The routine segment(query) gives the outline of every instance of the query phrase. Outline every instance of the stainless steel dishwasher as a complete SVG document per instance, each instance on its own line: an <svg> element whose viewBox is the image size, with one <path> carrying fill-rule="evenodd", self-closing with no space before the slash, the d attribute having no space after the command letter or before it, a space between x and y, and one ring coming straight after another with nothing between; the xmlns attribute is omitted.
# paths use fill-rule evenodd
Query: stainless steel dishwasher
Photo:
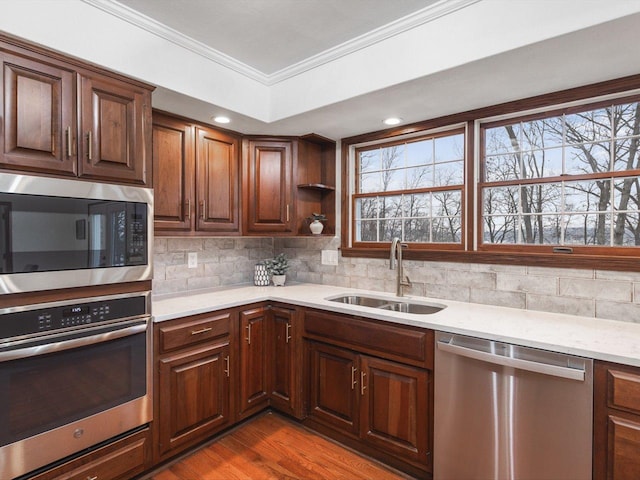
<svg viewBox="0 0 640 480"><path fill-rule="evenodd" d="M592 420L593 360L477 338L436 332L434 404L434 480L581 480L592 479Z"/></svg>

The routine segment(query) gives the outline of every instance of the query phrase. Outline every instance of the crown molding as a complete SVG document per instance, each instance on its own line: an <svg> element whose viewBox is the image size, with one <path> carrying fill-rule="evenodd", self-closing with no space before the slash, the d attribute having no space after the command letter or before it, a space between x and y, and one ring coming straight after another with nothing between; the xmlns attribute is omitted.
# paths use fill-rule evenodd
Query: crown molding
<svg viewBox="0 0 640 480"><path fill-rule="evenodd" d="M360 50L421 25L432 21L483 0L441 0L431 5L320 53L284 68L272 74L266 74L234 58L204 44L114 0L80 0L83 2L199 55L245 76L266 86L271 86Z"/></svg>

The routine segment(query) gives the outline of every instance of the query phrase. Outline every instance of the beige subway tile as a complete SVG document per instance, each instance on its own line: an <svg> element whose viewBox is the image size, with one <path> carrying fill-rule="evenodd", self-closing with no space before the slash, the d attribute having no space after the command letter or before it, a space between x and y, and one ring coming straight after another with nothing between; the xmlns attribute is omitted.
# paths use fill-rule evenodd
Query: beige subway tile
<svg viewBox="0 0 640 480"><path fill-rule="evenodd" d="M154 295L158 295L165 294L181 292L187 291L187 280L185 277L180 279L164 280L153 280L152 285Z"/></svg>
<svg viewBox="0 0 640 480"><path fill-rule="evenodd" d="M496 279L496 289L500 291L505 291L526 292L550 295L556 295L558 291L558 279L554 277L515 274L498 272Z"/></svg>
<svg viewBox="0 0 640 480"><path fill-rule="evenodd" d="M385 282L384 280L378 279L358 277L351 278L351 283L353 288L372 290L379 291L392 291L391 289L390 282Z"/></svg>
<svg viewBox="0 0 640 480"><path fill-rule="evenodd" d="M595 275L596 279L612 280L623 281L636 282L640 282L640 272L630 272L614 271L596 270Z"/></svg>
<svg viewBox="0 0 640 480"><path fill-rule="evenodd" d="M167 242L167 251L173 252L184 251L199 251L203 250L203 239L197 238L169 238Z"/></svg>
<svg viewBox="0 0 640 480"><path fill-rule="evenodd" d="M351 278L347 276L331 274L322 274L322 284L348 288L352 287L351 286Z"/></svg>
<svg viewBox="0 0 640 480"><path fill-rule="evenodd" d="M459 270L447 270L447 283L453 285L466 286L472 288L494 289L496 284L496 273L492 272L478 272Z"/></svg>
<svg viewBox="0 0 640 480"><path fill-rule="evenodd" d="M192 277L187 279L187 286L189 290L194 290L210 288L220 286L220 277L216 276L210 277Z"/></svg>
<svg viewBox="0 0 640 480"><path fill-rule="evenodd" d="M561 313L591 317L595 316L595 300L584 298L574 298L528 293L530 294L526 294L527 302L526 308L530 310L544 311L556 313Z"/></svg>
<svg viewBox="0 0 640 480"><path fill-rule="evenodd" d="M523 309L526 307L526 294L522 292L511 292L474 288L470 288L470 296L469 301L475 303Z"/></svg>
<svg viewBox="0 0 640 480"><path fill-rule="evenodd" d="M454 286L439 283L435 284L426 283L425 286L425 296L429 297L455 301L468 302L470 301L470 288L458 285Z"/></svg>
<svg viewBox="0 0 640 480"><path fill-rule="evenodd" d="M204 275L204 265L200 264L195 268L189 268L185 264L181 265L170 265L166 266L166 279L169 280L173 279L195 277Z"/></svg>
<svg viewBox="0 0 640 480"><path fill-rule="evenodd" d="M601 318L629 322L640 323L640 304L621 302L616 302L605 300L596 300L596 317Z"/></svg>
<svg viewBox="0 0 640 480"><path fill-rule="evenodd" d="M226 250L235 249L235 240L232 238L205 238L204 241L204 249L209 250Z"/></svg>
<svg viewBox="0 0 640 480"><path fill-rule="evenodd" d="M154 238L153 246L153 250L154 254L157 253L165 253L167 250L167 239L165 238L161 238L155 237L157 238Z"/></svg>
<svg viewBox="0 0 640 480"><path fill-rule="evenodd" d="M609 300L623 302L631 302L632 298L632 284L628 282L623 282L608 280L578 279L577 278L559 278L559 292L560 296L575 297L579 297Z"/></svg>
<svg viewBox="0 0 640 480"><path fill-rule="evenodd" d="M593 269L571 269L563 268L545 267L527 266L527 274L532 275L555 277L589 278L595 278L595 273Z"/></svg>
<svg viewBox="0 0 640 480"><path fill-rule="evenodd" d="M640 282L633 284L634 293L633 294L633 302L636 303L640 304Z"/></svg>

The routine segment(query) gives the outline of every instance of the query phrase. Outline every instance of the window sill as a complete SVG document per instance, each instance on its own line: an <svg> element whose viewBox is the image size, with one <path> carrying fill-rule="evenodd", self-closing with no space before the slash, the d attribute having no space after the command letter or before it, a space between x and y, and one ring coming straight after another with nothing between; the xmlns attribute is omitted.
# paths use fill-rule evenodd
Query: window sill
<svg viewBox="0 0 640 480"><path fill-rule="evenodd" d="M402 257L407 260L472 263L563 268L591 269L640 272L640 257L630 256L609 256L603 255L527 253L477 252L442 250L417 250L405 249ZM341 251L343 257L377 258L384 259L389 259L389 248L348 248L342 247Z"/></svg>

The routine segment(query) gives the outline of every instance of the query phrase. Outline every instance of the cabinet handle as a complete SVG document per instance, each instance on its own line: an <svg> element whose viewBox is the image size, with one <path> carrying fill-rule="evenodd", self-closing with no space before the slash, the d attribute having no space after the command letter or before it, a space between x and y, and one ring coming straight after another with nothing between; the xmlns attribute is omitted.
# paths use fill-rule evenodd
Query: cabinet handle
<svg viewBox="0 0 640 480"><path fill-rule="evenodd" d="M366 373L363 371L361 371L360 374L360 384L361 382L360 389L362 397L364 395L364 391L366 388L365 381Z"/></svg>
<svg viewBox="0 0 640 480"><path fill-rule="evenodd" d="M247 335L246 339L249 345L251 344L251 324L249 323L246 327L247 331Z"/></svg>
<svg viewBox="0 0 640 480"><path fill-rule="evenodd" d="M208 332L212 330L212 327L206 327L199 330L197 330L191 331L191 335L197 335L202 334Z"/></svg>
<svg viewBox="0 0 640 480"><path fill-rule="evenodd" d="M88 476L86 480L98 480L98 476L97 475L95 476L90 476L90 477Z"/></svg>
<svg viewBox="0 0 640 480"><path fill-rule="evenodd" d="M228 379L230 376L230 358L228 354L225 358L225 363L226 367L224 371Z"/></svg>
<svg viewBox="0 0 640 480"><path fill-rule="evenodd" d="M92 132L88 130L87 135L87 160L90 161L92 160Z"/></svg>
<svg viewBox="0 0 640 480"><path fill-rule="evenodd" d="M354 390L357 382L356 379L356 374L357 370L356 368L352 366L351 369L351 389Z"/></svg>
<svg viewBox="0 0 640 480"><path fill-rule="evenodd" d="M191 198L187 199L187 216L188 220L191 220Z"/></svg>
<svg viewBox="0 0 640 480"><path fill-rule="evenodd" d="M199 203L200 213L200 218L204 220L205 216L205 210L204 201L200 201Z"/></svg>
<svg viewBox="0 0 640 480"><path fill-rule="evenodd" d="M72 139L71 128L72 127L68 126L65 131L66 138L66 142L67 158L70 158L72 155Z"/></svg>
<svg viewBox="0 0 640 480"><path fill-rule="evenodd" d="M286 206L286 222L289 222L290 220L290 206L288 203Z"/></svg>
<svg viewBox="0 0 640 480"><path fill-rule="evenodd" d="M292 324L288 323L286 325L286 344L287 342L288 344L292 337L291 338L290 331L291 325Z"/></svg>

